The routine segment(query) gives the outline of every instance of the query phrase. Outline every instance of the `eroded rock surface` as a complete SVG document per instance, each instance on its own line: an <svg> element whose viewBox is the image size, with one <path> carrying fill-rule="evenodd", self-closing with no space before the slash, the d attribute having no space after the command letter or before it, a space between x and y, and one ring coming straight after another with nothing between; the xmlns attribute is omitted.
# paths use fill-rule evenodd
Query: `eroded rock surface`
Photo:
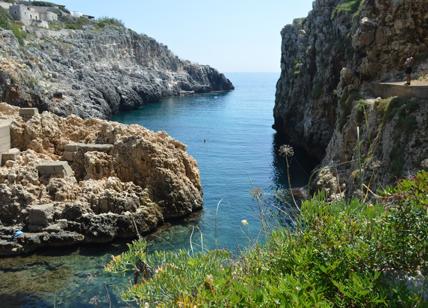
<svg viewBox="0 0 428 308"><path fill-rule="evenodd" d="M81 30L49 30L29 27L25 40L20 43L10 31L0 31L0 100L21 107L36 107L41 111L47 110L62 116L74 114L84 118L92 117L107 118L120 110L131 109L164 97L178 95L182 93L201 93L213 91L233 90L233 85L225 76L209 66L196 64L179 59L164 45L145 35L140 35L121 26L107 26L101 29L94 24Z"/></svg>
<svg viewBox="0 0 428 308"><path fill-rule="evenodd" d="M202 196L199 172L196 162L186 152L186 147L163 132L154 133L138 125L128 126L102 120L84 120L75 116L63 118L48 112L36 114L26 122L19 115L19 108L0 103L0 117L11 119L11 146L22 151L15 161L9 160L0 169L0 256L27 252L44 245L67 245L85 242L108 242L118 238L130 238L153 231L166 220L183 217L202 207ZM41 167L64 165L71 171L57 173L41 172ZM7 242L16 230L24 230L24 244ZM61 160L65 149L77 149L70 161Z"/></svg>
<svg viewBox="0 0 428 308"><path fill-rule="evenodd" d="M428 140L426 136L428 129L428 97L412 97L410 88L406 96L395 98L374 96L373 85L383 82L396 81L404 82L404 60L412 55L416 60L413 78L426 81L428 74L428 2L420 0L415 1L401 0L316 0L307 18L296 20L282 30L282 74L277 86L276 102L274 112L276 129L287 136L292 144L304 147L308 152L322 162L323 171L316 182L331 183L331 175L339 179L341 185L326 185L333 196L356 193L371 194L364 185L368 186L373 191L382 186L393 183L397 178L413 175L421 167L421 162L428 158Z"/></svg>

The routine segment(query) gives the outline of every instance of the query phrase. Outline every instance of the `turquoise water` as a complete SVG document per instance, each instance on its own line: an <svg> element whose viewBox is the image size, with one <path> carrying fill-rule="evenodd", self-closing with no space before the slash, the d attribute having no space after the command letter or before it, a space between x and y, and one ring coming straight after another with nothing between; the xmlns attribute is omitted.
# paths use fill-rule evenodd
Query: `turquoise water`
<svg viewBox="0 0 428 308"><path fill-rule="evenodd" d="M258 238L260 228L257 217L257 207L249 192L256 187L262 189L268 200L275 190L288 187L285 171L284 161L276 155L278 146L286 142L271 129L277 74L228 74L237 90L230 92L171 98L147 105L135 111L125 112L115 116L114 120L128 124L140 124L152 130L163 130L187 145L189 153L198 161L204 190L204 210L185 220L167 226L149 237L150 250L189 248L191 238L194 248L227 248L237 253ZM126 306L119 298L119 289L129 283L130 277L111 276L103 272L103 266L112 256L126 249L122 242L106 246L93 246L50 251L27 257L0 260L0 300L4 307L21 306L28 307L50 307L55 305L59 307L91 307L97 304L105 305L110 301L116 306ZM291 165L292 186L302 186L307 182L313 162L297 149ZM245 218L250 224L244 227L240 224Z"/></svg>

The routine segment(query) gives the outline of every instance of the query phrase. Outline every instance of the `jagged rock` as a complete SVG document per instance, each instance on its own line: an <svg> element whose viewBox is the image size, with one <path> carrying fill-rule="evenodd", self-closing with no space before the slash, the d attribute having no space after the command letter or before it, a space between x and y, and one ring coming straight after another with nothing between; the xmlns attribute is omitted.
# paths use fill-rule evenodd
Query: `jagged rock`
<svg viewBox="0 0 428 308"><path fill-rule="evenodd" d="M19 45L18 41L11 31L0 31L0 99L16 106L37 107L40 111L48 110L59 115L67 115L74 114L86 118L94 117L107 118L120 110L135 108L149 102L168 96L178 95L183 91L191 91L197 93L229 90L233 89L233 85L225 76L209 66L198 65L178 58L164 45L145 35L140 35L124 27L108 26L101 29L95 26L89 26L81 30L68 30L64 29L57 31L34 28L28 28L32 33L28 35L23 46Z"/></svg>
<svg viewBox="0 0 428 308"><path fill-rule="evenodd" d="M281 77L277 85L276 101L274 111L275 122L274 127L281 133L285 134L290 143L304 148L321 162L322 166L331 168L332 173L327 174L319 173L319 183L336 198L339 190L343 193L342 185L345 185L347 195L362 189L363 182L375 191L377 187L392 184L397 178L414 174L420 167L420 162L428 156L428 141L425 133L428 129L428 97L408 97L417 92L406 88L406 98L390 99L384 96L379 101L372 85L384 81L401 81L404 77L404 59L410 56L417 58L413 78L426 78L428 70L428 33L427 20L428 2L395 0L356 1L354 6L347 7L343 0L316 0L307 18L297 20L291 25L285 26L281 33L282 37ZM332 176L342 184L332 187Z"/></svg>
<svg viewBox="0 0 428 308"><path fill-rule="evenodd" d="M128 126L102 120L84 120L75 116L63 118L47 112L36 114L26 123L19 115L19 109L6 104L0 104L0 117L6 117L12 120L11 128L12 144L21 151L21 155L0 168L0 221L4 229L0 228L0 239L10 233L6 227L22 229L26 235L21 245L23 249L13 244L5 244L0 250L0 255L15 254L29 252L39 247L50 245L68 245L83 242L107 242L119 238L130 238L153 231L166 220L185 216L202 207L202 192L199 173L196 163L186 152L186 147L163 132L155 133L136 125ZM59 160L66 151L77 150L74 161L70 164L72 172L62 176L44 176L46 172L40 174L40 166L61 167L69 164Z"/></svg>

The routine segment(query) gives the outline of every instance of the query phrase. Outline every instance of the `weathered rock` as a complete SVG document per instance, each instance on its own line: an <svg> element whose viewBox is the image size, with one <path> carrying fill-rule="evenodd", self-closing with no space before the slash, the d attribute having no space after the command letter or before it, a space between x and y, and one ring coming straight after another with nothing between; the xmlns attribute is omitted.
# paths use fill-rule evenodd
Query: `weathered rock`
<svg viewBox="0 0 428 308"><path fill-rule="evenodd" d="M178 95L183 91L192 91L196 93L231 90L234 86L225 76L209 66L198 65L178 58L164 45L145 35L140 35L124 27L108 26L101 29L93 25L81 30L69 30L63 29L58 31L28 28L32 33L25 38L24 47L20 45L11 31L0 31L0 100L22 107L36 107L41 111L48 110L59 115L68 115L73 114L86 118L94 117L107 118L122 109L131 109L166 96ZM25 120L29 119L31 115L25 115Z"/></svg>
<svg viewBox="0 0 428 308"><path fill-rule="evenodd" d="M74 116L63 118L47 112L34 115L30 121L25 122L19 115L19 108L0 103L0 115L12 120L11 128L12 144L22 152L14 161L9 160L0 170L0 223L5 229L0 228L0 239L10 237L9 228L22 229L26 235L21 244L0 244L0 255L25 253L44 246L77 244L81 242L107 242L119 238L130 238L153 231L166 220L185 216L202 207L202 193L199 173L196 163L186 152L186 147L163 132L155 133L136 125L128 126L101 120L84 120ZM59 161L66 151L76 151L72 162ZM62 172L58 177L57 168Z"/></svg>
<svg viewBox="0 0 428 308"><path fill-rule="evenodd" d="M404 59L410 56L417 58L413 77L426 80L428 69L428 32L427 21L428 1L385 0L345 2L341 0L316 0L307 18L298 20L282 29L281 77L277 85L276 101L274 111L275 122L274 127L288 138L290 143L303 147L316 158L331 172L320 172L318 182L334 197L367 189L362 184L368 185L374 191L381 185L392 184L397 178L410 175L419 170L421 161L428 156L428 141L425 135L428 130L428 98L421 87L417 89L397 89L387 84L379 85L382 81L401 81L404 77ZM336 177L340 185L333 184L331 175ZM388 99L393 95L404 96L397 99ZM372 91L381 87L386 91ZM377 100L380 92L383 99Z"/></svg>

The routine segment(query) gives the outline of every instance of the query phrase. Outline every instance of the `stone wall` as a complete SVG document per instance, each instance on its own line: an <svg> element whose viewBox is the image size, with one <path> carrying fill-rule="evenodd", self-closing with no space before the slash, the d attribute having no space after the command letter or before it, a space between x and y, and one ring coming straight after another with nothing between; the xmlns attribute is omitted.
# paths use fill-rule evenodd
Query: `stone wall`
<svg viewBox="0 0 428 308"><path fill-rule="evenodd" d="M11 148L11 142L10 131L11 121L9 120L1 120L0 118L0 162L1 160L1 153L8 152Z"/></svg>

